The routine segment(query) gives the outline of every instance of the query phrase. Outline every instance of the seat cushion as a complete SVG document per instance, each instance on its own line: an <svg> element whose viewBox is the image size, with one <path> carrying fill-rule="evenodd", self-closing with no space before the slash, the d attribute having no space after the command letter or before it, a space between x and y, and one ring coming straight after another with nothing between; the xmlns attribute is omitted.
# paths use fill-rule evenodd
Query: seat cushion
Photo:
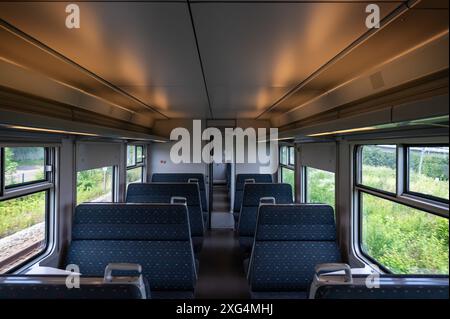
<svg viewBox="0 0 450 319"><path fill-rule="evenodd" d="M135 241L101 240L77 240L72 242L65 260L65 265L72 264L78 265L82 274L90 276L103 276L105 268L109 263L135 263L142 265L142 273L147 280L151 290L193 290L196 279L196 274L194 260L192 253L191 243L188 241Z"/></svg>
<svg viewBox="0 0 450 319"><path fill-rule="evenodd" d="M340 252L335 241L325 242L305 242L299 241L295 242L289 241L285 242L273 241L257 242L254 245L249 276L250 283L253 291L307 291L313 279L316 264L326 263L341 262Z"/></svg>

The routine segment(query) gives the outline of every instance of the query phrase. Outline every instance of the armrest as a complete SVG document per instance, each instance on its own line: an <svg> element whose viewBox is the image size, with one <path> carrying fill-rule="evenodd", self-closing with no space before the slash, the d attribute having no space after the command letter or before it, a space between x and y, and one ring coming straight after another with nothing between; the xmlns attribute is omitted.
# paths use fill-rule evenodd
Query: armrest
<svg viewBox="0 0 450 319"><path fill-rule="evenodd" d="M107 282L111 282L113 281L113 277L112 272L115 271L134 271L138 274L140 275L142 271L142 269L141 265L132 263L109 263L105 268L104 277L104 281Z"/></svg>
<svg viewBox="0 0 450 319"><path fill-rule="evenodd" d="M142 272L142 268L140 264L128 263L110 263L105 267L104 280L104 284L131 284L136 285L139 289L141 293L142 299L147 299L148 295ZM137 273L135 276L115 277L112 275L113 271L133 271Z"/></svg>
<svg viewBox="0 0 450 319"><path fill-rule="evenodd" d="M322 278L323 273L326 273L340 271L344 271L344 282L349 283L353 282L352 278L352 274L351 269L349 265L344 263L326 263L322 264L316 265L315 269L315 273L319 280L323 279Z"/></svg>
<svg viewBox="0 0 450 319"><path fill-rule="evenodd" d="M274 197L261 197L259 201L259 205L270 204L276 204L276 201Z"/></svg>
<svg viewBox="0 0 450 319"><path fill-rule="evenodd" d="M188 183L197 183L198 184L199 183L199 179L195 178L189 178L188 181Z"/></svg>
<svg viewBox="0 0 450 319"><path fill-rule="evenodd" d="M182 204L187 205L187 198L185 197L177 196L173 196L172 198L171 196L170 203L173 204Z"/></svg>
<svg viewBox="0 0 450 319"><path fill-rule="evenodd" d="M318 288L324 285L332 283L342 285L347 284L351 284L353 281L351 269L349 265L344 263L326 263L322 264L316 265L315 270L315 274L312 282L310 288L309 295L309 299L315 299L316 292ZM337 271L344 271L343 281L341 276L330 276L327 279L326 273L336 272Z"/></svg>

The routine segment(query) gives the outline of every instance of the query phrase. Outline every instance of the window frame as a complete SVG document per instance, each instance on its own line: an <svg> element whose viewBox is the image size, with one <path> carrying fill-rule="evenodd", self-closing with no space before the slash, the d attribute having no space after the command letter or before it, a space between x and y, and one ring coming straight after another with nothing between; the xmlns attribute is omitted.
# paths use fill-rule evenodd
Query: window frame
<svg viewBox="0 0 450 319"><path fill-rule="evenodd" d="M141 179L142 183L146 183L146 167L145 163L146 161L146 157L145 153L146 149L145 145L141 144L127 144L126 147L126 155L127 157L128 155L128 147L133 147L135 148L134 153L134 165L128 165L127 158L126 156L126 172L125 181L126 182L128 174L128 171L131 170L138 168L142 168ZM141 148L142 152L142 160L138 162L137 149L137 148ZM128 183L126 183L126 186L128 186Z"/></svg>
<svg viewBox="0 0 450 319"><path fill-rule="evenodd" d="M357 187L369 190L376 192L382 193L389 196L389 195L394 196L401 192L401 187L399 187L398 179L398 175L401 168L398 164L399 164L399 151L400 147L396 144L390 144L396 146L396 159L395 157L396 165L396 185L395 190L396 191L392 192L362 184L363 171L361 163L363 158L362 155L362 150L364 146L370 146L389 145L386 143L381 144L360 144L356 146L356 154L354 172L355 180L354 182Z"/></svg>
<svg viewBox="0 0 450 319"><path fill-rule="evenodd" d="M436 202L440 202L448 205L450 200L432 195L416 192L410 190L410 162L409 149L413 147L449 147L449 144L403 144L404 172L404 178L403 182L404 188L404 194L419 199L423 199L427 201Z"/></svg>
<svg viewBox="0 0 450 319"><path fill-rule="evenodd" d="M2 164L1 173L3 182L1 186L5 194L9 190L18 188L22 188L30 185L46 183L50 181L51 175L47 168L52 164L50 159L51 155L49 148L44 146L38 146L32 145L34 146L10 146L2 147L2 153L1 157L2 163L5 163L6 161L4 148L12 148L29 147L33 147L44 148L44 179L37 180L16 184L10 185L6 185L5 181L4 172L4 164Z"/></svg>
<svg viewBox="0 0 450 319"><path fill-rule="evenodd" d="M119 197L117 193L118 177L118 168L115 164L110 166L106 166L95 168L85 170L77 171L75 175L75 195L74 208L79 205L83 203L91 203L89 202L84 202L78 203L78 194L77 187L78 177L78 173L99 169L107 168L111 168L112 169L111 182L111 203L116 203Z"/></svg>
<svg viewBox="0 0 450 319"><path fill-rule="evenodd" d="M296 175L295 154L295 145L289 144L281 144L278 151L279 153L279 169L278 167L279 173L279 180L282 184L284 179L283 174L283 169L287 169L292 171L294 175L294 183L292 191L293 196L293 200L295 201L296 195ZM287 149L286 150L286 164L282 163L281 158L281 156L283 148ZM290 155L291 149L293 149L294 155L294 163L290 163Z"/></svg>
<svg viewBox="0 0 450 319"><path fill-rule="evenodd" d="M57 149L55 146L35 145L23 144L25 145L0 145L0 202L5 202L23 197L44 193L45 202L44 223L44 240L43 245L39 252L29 257L17 264L7 270L4 274L12 273L32 262L39 259L50 251L54 245L54 239L52 235L54 224L54 216L56 201L55 193L57 188L56 186L57 176ZM44 148L45 154L45 162L44 169L45 179L41 180L18 184L7 187L5 184L5 147L11 148L26 147L40 147ZM5 259L8 260L12 257L16 256L20 259L21 253L25 252L30 248L28 247ZM5 264L5 261L0 261L1 266Z"/></svg>
<svg viewBox="0 0 450 319"><path fill-rule="evenodd" d="M356 245L357 251L366 260L377 266L382 272L390 274L393 272L367 253L365 251L362 244L363 232L363 194L367 194L373 196L415 209L430 214L449 219L448 203L442 201L428 200L423 196L415 196L409 193L407 184L408 180L409 165L407 157L408 147L444 145L445 144L430 144L422 143L418 144L408 143L394 143L397 147L396 166L396 194L392 193L360 184L362 168L362 158L361 153L362 147L369 145L380 145L380 143L373 142L355 144L352 159L353 163L352 167L353 175L353 208L356 215L356 223L357 239L352 245ZM435 276L431 273L430 276Z"/></svg>
<svg viewBox="0 0 450 319"><path fill-rule="evenodd" d="M334 208L332 205L325 203L318 203L320 204L324 204L332 206L334 211L336 210L336 203L337 205L336 198L336 173L313 167L309 166L302 166L303 174L304 178L303 185L303 189L304 203L307 204L314 204L316 203L309 202L308 199L308 168L317 170L327 172L334 175L334 198L335 196L334 204Z"/></svg>

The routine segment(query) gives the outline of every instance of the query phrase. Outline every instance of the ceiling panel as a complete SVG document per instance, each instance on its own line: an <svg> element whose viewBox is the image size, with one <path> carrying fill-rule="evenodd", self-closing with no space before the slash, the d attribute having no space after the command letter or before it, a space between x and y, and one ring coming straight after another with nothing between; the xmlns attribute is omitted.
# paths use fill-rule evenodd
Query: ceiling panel
<svg viewBox="0 0 450 319"><path fill-rule="evenodd" d="M260 92L266 92L266 107L268 107L290 89L302 81L367 31L365 24L366 15L365 10L367 3L356 2L334 3L315 2L295 3L235 3L214 2L206 3L197 2L192 4L193 15L212 105L212 110L216 117L256 117L261 113ZM383 17L396 8L400 3L379 3ZM232 92L233 98L222 92Z"/></svg>
<svg viewBox="0 0 450 319"><path fill-rule="evenodd" d="M40 3L0 3L0 18L6 21L99 76L130 93L170 117L202 117L209 114L208 103L188 10L185 3L157 2L111 2L105 3L101 2L92 3L78 2L81 13L81 29L69 29L65 27L65 7L67 3L52 2Z"/></svg>

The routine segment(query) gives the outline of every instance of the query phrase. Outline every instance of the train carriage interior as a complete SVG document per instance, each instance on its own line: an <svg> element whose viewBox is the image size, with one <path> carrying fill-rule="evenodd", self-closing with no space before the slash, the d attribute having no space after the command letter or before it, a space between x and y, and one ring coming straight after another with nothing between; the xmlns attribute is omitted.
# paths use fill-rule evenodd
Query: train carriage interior
<svg viewBox="0 0 450 319"><path fill-rule="evenodd" d="M449 3L445 0L294 0L196 0L106 1L0 1L0 299L119 299L184 300L187 304L199 300L226 300L269 301L325 299L449 299Z"/></svg>

